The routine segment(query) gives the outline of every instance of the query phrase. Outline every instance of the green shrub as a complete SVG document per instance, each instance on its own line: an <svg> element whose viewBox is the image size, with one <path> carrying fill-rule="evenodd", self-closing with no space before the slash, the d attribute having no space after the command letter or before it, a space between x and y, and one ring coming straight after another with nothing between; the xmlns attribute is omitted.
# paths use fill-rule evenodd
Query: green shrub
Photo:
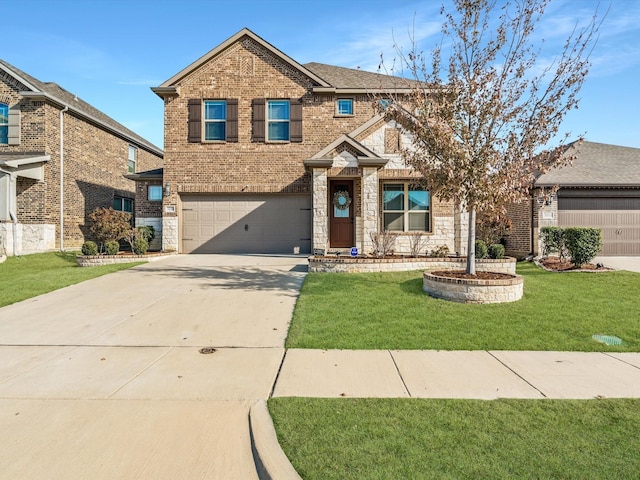
<svg viewBox="0 0 640 480"><path fill-rule="evenodd" d="M148 249L148 241L144 238L141 236L136 238L135 238L132 243L132 252L138 255L145 255Z"/></svg>
<svg viewBox="0 0 640 480"><path fill-rule="evenodd" d="M92 241L87 241L82 244L81 250L82 254L88 256L93 255L97 255L98 253L98 248L96 243Z"/></svg>
<svg viewBox="0 0 640 480"><path fill-rule="evenodd" d="M581 267L583 264L588 263L600 252L602 244L602 234L601 229L580 227L572 227L564 229L564 243L573 264L577 267Z"/></svg>
<svg viewBox="0 0 640 480"><path fill-rule="evenodd" d="M136 228L147 241L149 244L155 237L155 230L153 226L149 225L143 225L145 226L140 226Z"/></svg>
<svg viewBox="0 0 640 480"><path fill-rule="evenodd" d="M483 240L477 239L475 242L475 255L477 259L482 259L486 257L487 255L487 248L486 244Z"/></svg>
<svg viewBox="0 0 640 480"><path fill-rule="evenodd" d="M489 258L494 259L499 259L503 258L505 253L505 249L503 245L501 244L493 244L488 247L487 252Z"/></svg>
<svg viewBox="0 0 640 480"><path fill-rule="evenodd" d="M116 241L107 241L105 244L105 254L108 255L117 255L118 251L119 251L120 247L119 243Z"/></svg>
<svg viewBox="0 0 640 480"><path fill-rule="evenodd" d="M547 256L553 253L557 253L562 260L567 254L565 242L564 229L560 227L544 227L540 230L542 241L543 255Z"/></svg>

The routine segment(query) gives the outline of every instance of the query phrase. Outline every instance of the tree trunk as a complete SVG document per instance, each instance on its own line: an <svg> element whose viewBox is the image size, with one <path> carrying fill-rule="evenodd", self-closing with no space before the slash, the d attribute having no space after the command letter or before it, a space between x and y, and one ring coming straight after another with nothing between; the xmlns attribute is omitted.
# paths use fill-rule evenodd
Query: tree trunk
<svg viewBox="0 0 640 480"><path fill-rule="evenodd" d="M475 255L475 246L476 224L476 210L475 206L470 206L469 210L468 237L467 256L467 260L466 273L474 275L476 274Z"/></svg>

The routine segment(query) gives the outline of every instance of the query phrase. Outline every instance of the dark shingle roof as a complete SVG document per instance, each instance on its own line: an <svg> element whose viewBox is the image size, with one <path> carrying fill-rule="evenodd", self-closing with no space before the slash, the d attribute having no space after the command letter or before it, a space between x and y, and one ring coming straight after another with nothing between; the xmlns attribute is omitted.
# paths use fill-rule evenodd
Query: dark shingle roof
<svg viewBox="0 0 640 480"><path fill-rule="evenodd" d="M351 89L355 88L368 89L382 89L409 88L416 83L404 78L370 72L366 71L311 62L303 65L306 68L336 88L343 89Z"/></svg>
<svg viewBox="0 0 640 480"><path fill-rule="evenodd" d="M7 73L17 75L27 82L35 89L34 93L40 92L45 94L55 101L67 106L71 109L104 127L120 134L129 140L157 154L162 155L163 153L161 149L129 129L94 107L58 85L52 82L43 82L2 60L0 60L0 69L8 70Z"/></svg>
<svg viewBox="0 0 640 480"><path fill-rule="evenodd" d="M536 182L537 186L595 187L619 187L640 186L640 149L585 141L579 144L577 142L570 145L565 155L575 155L576 158L571 165L554 169L540 176Z"/></svg>

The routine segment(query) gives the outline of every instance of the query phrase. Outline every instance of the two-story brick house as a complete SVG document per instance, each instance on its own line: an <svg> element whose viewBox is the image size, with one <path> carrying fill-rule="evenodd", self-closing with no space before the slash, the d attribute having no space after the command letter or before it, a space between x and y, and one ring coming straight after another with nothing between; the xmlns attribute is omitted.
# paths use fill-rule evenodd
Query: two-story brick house
<svg viewBox="0 0 640 480"><path fill-rule="evenodd" d="M410 239L421 234L425 242L422 251L446 245L451 252L463 252L462 214L449 203L441 202L416 182L418 176L401 160L400 147L410 140L399 126L376 112L373 94L398 98L409 93L407 82L396 77L314 63L302 65L245 28L153 90L165 103L165 155L163 171L143 172L131 177L139 181L138 193L156 200L155 211L142 201L137 202L137 218L144 223L162 217L163 247L185 253L292 253L327 252L354 247L368 254L373 248L372 235L385 230L396 233L395 252L408 252Z"/></svg>
<svg viewBox="0 0 640 480"><path fill-rule="evenodd" d="M124 177L126 173L161 167L163 154L160 149L66 90L54 83L40 81L4 61L0 61L0 253L15 254L32 253L56 249L76 249L81 246L88 231L88 214L97 207L112 207L133 213L136 183Z"/></svg>

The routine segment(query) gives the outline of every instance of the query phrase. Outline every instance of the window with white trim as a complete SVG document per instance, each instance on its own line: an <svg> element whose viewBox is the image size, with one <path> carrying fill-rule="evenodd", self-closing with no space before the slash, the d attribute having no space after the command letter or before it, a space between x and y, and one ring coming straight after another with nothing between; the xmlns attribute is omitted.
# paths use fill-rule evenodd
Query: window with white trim
<svg viewBox="0 0 640 480"><path fill-rule="evenodd" d="M267 100L267 141L289 141L290 137L290 100Z"/></svg>
<svg viewBox="0 0 640 480"><path fill-rule="evenodd" d="M227 104L226 100L206 100L204 103L204 141L226 141Z"/></svg>
<svg viewBox="0 0 640 480"><path fill-rule="evenodd" d="M336 107L336 114L339 116L351 116L354 114L353 109L353 99L342 98L337 100Z"/></svg>
<svg viewBox="0 0 640 480"><path fill-rule="evenodd" d="M6 104L0 102L0 144L8 144L9 117L9 106Z"/></svg>
<svg viewBox="0 0 640 480"><path fill-rule="evenodd" d="M128 150L128 173L135 173L136 171L137 153L137 148L131 145L129 145Z"/></svg>
<svg viewBox="0 0 640 480"><path fill-rule="evenodd" d="M431 232L430 206L430 195L429 191L424 189L420 186L409 182L401 183L387 183L383 184L383 229L392 232Z"/></svg>

